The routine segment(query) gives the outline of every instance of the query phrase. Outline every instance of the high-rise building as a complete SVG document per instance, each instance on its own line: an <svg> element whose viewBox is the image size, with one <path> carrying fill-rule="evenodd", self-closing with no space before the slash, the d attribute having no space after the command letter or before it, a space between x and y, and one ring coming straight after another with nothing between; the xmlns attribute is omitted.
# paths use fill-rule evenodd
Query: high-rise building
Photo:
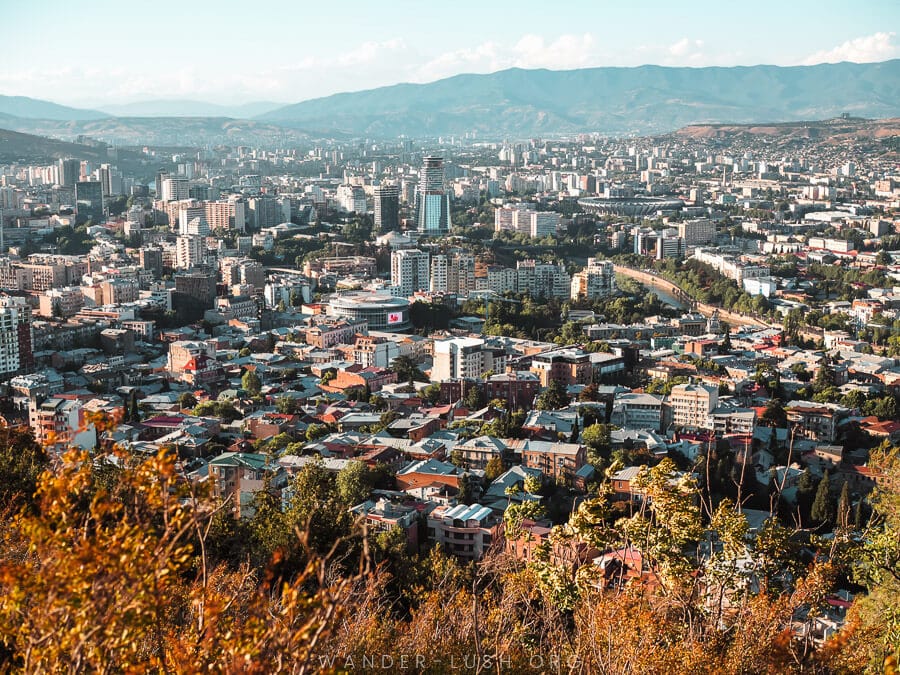
<svg viewBox="0 0 900 675"><path fill-rule="evenodd" d="M450 210L449 195L444 186L444 176L443 157L426 157L420 175L416 193L417 209L417 229L422 234L435 236L449 233L450 227Z"/></svg>
<svg viewBox="0 0 900 675"><path fill-rule="evenodd" d="M177 237L176 243L176 267L180 269L190 269L204 262L204 241L202 237L194 235L184 235Z"/></svg>
<svg viewBox="0 0 900 675"><path fill-rule="evenodd" d="M161 198L164 201L175 201L189 199L189 180L185 177L169 176L162 179Z"/></svg>
<svg viewBox="0 0 900 675"><path fill-rule="evenodd" d="M679 236L684 239L684 244L688 247L712 243L715 241L716 233L715 226L711 219L705 218L688 220L678 223L677 227Z"/></svg>
<svg viewBox="0 0 900 675"><path fill-rule="evenodd" d="M0 297L0 374L12 373L32 367L34 363L32 348L32 341L31 308L23 297Z"/></svg>
<svg viewBox="0 0 900 675"><path fill-rule="evenodd" d="M401 296L408 296L418 291L428 290L430 285L429 252L415 249L394 250L391 255L391 282Z"/></svg>
<svg viewBox="0 0 900 675"><path fill-rule="evenodd" d="M589 258L586 268L574 274L571 283L571 299L585 298L592 299L606 297L615 292L616 288L614 265L611 261Z"/></svg>
<svg viewBox="0 0 900 675"><path fill-rule="evenodd" d="M80 177L81 167L81 162L77 159L68 158L59 160L59 184L64 187L74 188Z"/></svg>
<svg viewBox="0 0 900 675"><path fill-rule="evenodd" d="M79 181L75 183L76 193L76 222L80 223L84 223L90 220L97 224L103 219L104 207L102 187L100 181Z"/></svg>
<svg viewBox="0 0 900 675"><path fill-rule="evenodd" d="M430 267L430 289L432 293L446 293L448 289L448 272L449 264L448 257L443 254L439 254L432 257Z"/></svg>
<svg viewBox="0 0 900 675"><path fill-rule="evenodd" d="M475 261L473 255L460 253L452 256L449 261L447 279L447 292L462 295L466 295L471 291L475 291Z"/></svg>
<svg viewBox="0 0 900 675"><path fill-rule="evenodd" d="M164 180L169 177L168 170L164 168L160 168L157 172L154 185L155 194L157 199L162 199L162 188Z"/></svg>
<svg viewBox="0 0 900 675"><path fill-rule="evenodd" d="M377 232L385 232L399 230L399 206L400 192L399 187L395 185L384 184L374 189L374 224Z"/></svg>

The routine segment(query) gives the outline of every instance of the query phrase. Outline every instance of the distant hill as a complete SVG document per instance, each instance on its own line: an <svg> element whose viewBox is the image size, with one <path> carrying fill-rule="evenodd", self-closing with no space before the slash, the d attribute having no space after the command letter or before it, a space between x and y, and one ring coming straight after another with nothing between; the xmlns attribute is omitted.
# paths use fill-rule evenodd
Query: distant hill
<svg viewBox="0 0 900 675"><path fill-rule="evenodd" d="M838 118L821 121L805 121L799 122L737 125L733 124L691 125L678 130L674 135L685 138L710 138L731 140L743 136L765 136L774 139L786 139L790 140L802 138L821 139L830 144L838 144L853 140L877 140L900 135L900 118L873 120L852 118Z"/></svg>
<svg viewBox="0 0 900 675"><path fill-rule="evenodd" d="M403 84L309 100L263 114L257 118L318 133L338 132L377 137L461 134L475 130L489 137L542 135L588 131L619 134L664 133L695 123L747 123L831 118L846 113L862 117L882 118L900 115L900 60L866 64L845 63L790 67L767 66L684 68L645 66L630 68L597 68L561 71L512 69L485 75L459 75L427 84Z"/></svg>
<svg viewBox="0 0 900 675"><path fill-rule="evenodd" d="M4 129L0 129L0 163L9 162L41 162L66 157L71 157L79 159L101 160L106 161L106 146L91 146L66 142L34 135Z"/></svg>
<svg viewBox="0 0 900 675"><path fill-rule="evenodd" d="M300 130L284 128L269 122L218 117L109 117L98 120L68 121L13 119L0 120L0 126L21 132L70 139L82 135L119 146L153 145L166 146L195 147L209 143L220 144L257 144L264 147L274 144L281 145L306 140L309 136Z"/></svg>
<svg viewBox="0 0 900 675"><path fill-rule="evenodd" d="M101 106L110 116L121 117L225 117L241 119L251 118L282 107L283 103L260 101L231 106L219 105L200 101L188 100L156 100L130 103L126 104Z"/></svg>
<svg viewBox="0 0 900 675"><path fill-rule="evenodd" d="M61 105L48 101L19 96L8 96L0 95L0 115L5 115L28 119L40 119L66 121L73 120L84 120L101 119L110 115L99 111L75 108Z"/></svg>

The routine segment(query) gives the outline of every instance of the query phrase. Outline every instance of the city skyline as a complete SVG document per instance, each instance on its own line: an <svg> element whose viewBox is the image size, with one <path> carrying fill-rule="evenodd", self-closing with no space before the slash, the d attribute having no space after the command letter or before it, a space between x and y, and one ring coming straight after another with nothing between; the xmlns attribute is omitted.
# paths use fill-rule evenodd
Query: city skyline
<svg viewBox="0 0 900 675"><path fill-rule="evenodd" d="M690 13L657 1L629 5L577 2L568 4L566 12L549 13L537 6L499 7L460 2L448 13L405 1L377 6L348 2L339 17L325 7L296 8L289 3L273 2L265 14L246 14L222 4L155 2L152 12L123 18L121 6L101 1L88 7L51 1L33 5L22 3L1 10L7 25L22 28L7 37L0 79L0 92L84 107L98 107L148 101L190 99L226 106L258 100L291 103L346 91L356 91L403 82L425 83L462 73L488 73L512 67L562 69L653 64L670 66L799 65L841 61L872 62L900 57L900 45L893 27L900 24L900 8L888 1L874 0L851 14L839 3L756 3L753 13L711 2L693 3ZM91 34L98 36L98 47L79 46L76 42ZM33 49L35 33L23 27L40 26L41 50Z"/></svg>

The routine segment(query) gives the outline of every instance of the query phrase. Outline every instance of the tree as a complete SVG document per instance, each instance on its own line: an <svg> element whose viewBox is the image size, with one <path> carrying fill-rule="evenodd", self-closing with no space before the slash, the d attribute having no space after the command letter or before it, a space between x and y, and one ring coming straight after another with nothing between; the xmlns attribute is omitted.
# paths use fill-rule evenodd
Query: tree
<svg viewBox="0 0 900 675"><path fill-rule="evenodd" d="M459 485L458 490L457 499L460 503L467 504L474 503L475 497L473 486L473 480L471 476L468 472L464 472L460 476L458 481Z"/></svg>
<svg viewBox="0 0 900 675"><path fill-rule="evenodd" d="M36 442L30 428L26 431L9 427L0 429L0 507L17 507L22 504L32 505L38 484L38 479L49 464L49 458L44 448Z"/></svg>
<svg viewBox="0 0 900 675"><path fill-rule="evenodd" d="M834 519L834 506L832 497L830 491L830 481L829 472L826 470L823 477L818 486L811 510L811 519L821 525L826 525L832 523Z"/></svg>
<svg viewBox="0 0 900 675"><path fill-rule="evenodd" d="M812 388L815 393L821 392L827 389L835 387L834 373L831 367L829 359L826 355L822 360L817 370L813 381Z"/></svg>
<svg viewBox="0 0 900 675"><path fill-rule="evenodd" d="M282 414L293 414L298 409L298 402L293 398L289 396L279 396L276 400L276 410Z"/></svg>
<svg viewBox="0 0 900 675"><path fill-rule="evenodd" d="M836 520L838 526L845 529L849 527L851 523L851 504L849 492L849 485L847 481L843 481L836 513Z"/></svg>
<svg viewBox="0 0 900 675"><path fill-rule="evenodd" d="M309 425L306 431L306 439L311 442L328 435L329 431L328 427L323 424L314 424Z"/></svg>
<svg viewBox="0 0 900 675"><path fill-rule="evenodd" d="M184 392L179 396L178 400L179 406L183 409L192 409L196 407L198 403L196 397L192 393L188 392Z"/></svg>
<svg viewBox="0 0 900 675"><path fill-rule="evenodd" d="M723 340L721 344L721 352L724 354L730 354L732 349L732 344L730 334L731 333L730 328L726 326L726 331Z"/></svg>
<svg viewBox="0 0 900 675"><path fill-rule="evenodd" d="M483 391L480 386L474 385L468 388L462 402L469 410L477 410L483 407L485 403Z"/></svg>
<svg viewBox="0 0 900 675"><path fill-rule="evenodd" d="M485 467L485 477L487 481L492 482L504 472L505 468L502 459L499 455L494 455L487 463Z"/></svg>
<svg viewBox="0 0 900 675"><path fill-rule="evenodd" d="M563 408L568 405L569 399L565 386L557 380L551 380L548 386L538 395L536 407L540 410L554 410Z"/></svg>
<svg viewBox="0 0 900 675"><path fill-rule="evenodd" d="M337 494L346 505L353 506L359 504L367 499L372 489L372 482L369 470L365 463L360 461L350 461L346 467L337 473L336 480Z"/></svg>
<svg viewBox="0 0 900 675"><path fill-rule="evenodd" d="M254 370L247 370L243 375L241 380L242 388L248 392L252 396L256 396L260 394L262 384L259 377Z"/></svg>
<svg viewBox="0 0 900 675"><path fill-rule="evenodd" d="M398 381L410 381L429 382L428 378L422 372L412 358L406 355L402 355L397 357L391 362L390 369L397 374Z"/></svg>

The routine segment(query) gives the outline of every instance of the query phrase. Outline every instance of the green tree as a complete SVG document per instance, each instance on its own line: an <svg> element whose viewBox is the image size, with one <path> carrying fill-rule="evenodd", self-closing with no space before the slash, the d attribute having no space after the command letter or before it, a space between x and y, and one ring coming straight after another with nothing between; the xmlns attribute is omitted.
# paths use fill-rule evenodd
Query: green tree
<svg viewBox="0 0 900 675"><path fill-rule="evenodd" d="M811 519L821 525L826 525L832 523L834 519L834 508L833 499L830 490L830 481L829 472L826 470L823 477L818 486L811 510Z"/></svg>
<svg viewBox="0 0 900 675"><path fill-rule="evenodd" d="M836 512L836 521L838 526L845 529L849 527L851 523L851 503L849 491L849 485L847 481L843 481Z"/></svg>
<svg viewBox="0 0 900 675"><path fill-rule="evenodd" d="M346 467L337 473L336 480L337 493L342 502L350 506L359 504L367 499L372 489L372 478L369 470L365 463L360 461L350 461Z"/></svg>
<svg viewBox="0 0 900 675"><path fill-rule="evenodd" d="M259 377L254 370L247 370L243 375L241 380L242 388L253 396L256 396L260 394L262 384Z"/></svg>
<svg viewBox="0 0 900 675"><path fill-rule="evenodd" d="M478 410L485 406L484 394L480 386L474 385L468 388L464 397L463 402L466 407L471 410Z"/></svg>
<svg viewBox="0 0 900 675"><path fill-rule="evenodd" d="M179 396L178 400L179 406L183 409L192 409L197 406L197 402L196 398L192 393L188 392L184 392Z"/></svg>
<svg viewBox="0 0 900 675"><path fill-rule="evenodd" d="M538 395L536 407L540 410L554 410L563 408L568 405L569 399L565 386L557 380L551 380L548 386Z"/></svg>
<svg viewBox="0 0 900 675"><path fill-rule="evenodd" d="M329 434L329 430L327 426L323 424L318 424L314 423L309 425L306 431L306 439L311 442L315 441Z"/></svg>

